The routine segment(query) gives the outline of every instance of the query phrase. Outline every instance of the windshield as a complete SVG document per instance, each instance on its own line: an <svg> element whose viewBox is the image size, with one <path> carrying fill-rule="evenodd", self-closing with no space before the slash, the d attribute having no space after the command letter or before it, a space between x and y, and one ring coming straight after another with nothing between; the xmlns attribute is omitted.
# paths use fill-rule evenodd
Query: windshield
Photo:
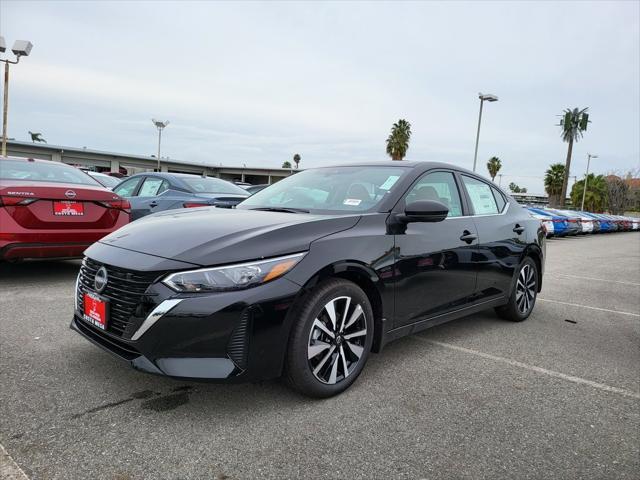
<svg viewBox="0 0 640 480"><path fill-rule="evenodd" d="M399 179L407 172L408 168L398 167L352 166L354 167L337 167L306 170L286 178L253 195L241 203L238 208L249 209L264 208L299 209L317 213L363 212L374 209L389 192Z"/></svg>
<svg viewBox="0 0 640 480"><path fill-rule="evenodd" d="M0 179L11 180L18 180L63 183L97 186L103 186L80 170L62 163L48 163L35 161L2 159L0 162Z"/></svg>
<svg viewBox="0 0 640 480"><path fill-rule="evenodd" d="M104 174L92 172L87 172L88 174L103 185L109 188L113 188L120 183L122 179Z"/></svg>
<svg viewBox="0 0 640 480"><path fill-rule="evenodd" d="M194 193L218 193L247 195L246 191L230 182L216 178L206 177L180 177L181 180L185 182Z"/></svg>

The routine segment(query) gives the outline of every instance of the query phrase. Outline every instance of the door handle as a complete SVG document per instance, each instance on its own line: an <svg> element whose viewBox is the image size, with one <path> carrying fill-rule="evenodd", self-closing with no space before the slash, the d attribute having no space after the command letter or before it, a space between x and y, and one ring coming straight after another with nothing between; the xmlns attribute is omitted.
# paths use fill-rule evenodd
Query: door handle
<svg viewBox="0 0 640 480"><path fill-rule="evenodd" d="M517 233L519 235L523 233L525 229L525 228L521 226L518 224L517 223L513 229L513 232Z"/></svg>
<svg viewBox="0 0 640 480"><path fill-rule="evenodd" d="M472 233L467 230L465 230L460 238L460 240L465 242L468 244L472 243L472 242L478 238L476 234Z"/></svg>
<svg viewBox="0 0 640 480"><path fill-rule="evenodd" d="M149 203L149 206L152 207L152 208L157 206L159 204L155 201L153 201Z"/></svg>

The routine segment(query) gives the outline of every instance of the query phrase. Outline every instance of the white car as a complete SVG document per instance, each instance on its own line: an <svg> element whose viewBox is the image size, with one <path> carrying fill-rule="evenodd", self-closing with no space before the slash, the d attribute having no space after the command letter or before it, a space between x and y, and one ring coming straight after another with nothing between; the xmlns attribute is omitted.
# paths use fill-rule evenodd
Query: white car
<svg viewBox="0 0 640 480"><path fill-rule="evenodd" d="M562 214L572 216L574 217L577 216L581 219L582 234L593 233L594 227L593 218L586 215L582 212L578 211L564 210L556 210Z"/></svg>
<svg viewBox="0 0 640 480"><path fill-rule="evenodd" d="M546 236L549 237L553 236L554 231L554 227L553 222L549 216L545 216L528 210L530 215L534 218L540 220L544 228L545 228Z"/></svg>

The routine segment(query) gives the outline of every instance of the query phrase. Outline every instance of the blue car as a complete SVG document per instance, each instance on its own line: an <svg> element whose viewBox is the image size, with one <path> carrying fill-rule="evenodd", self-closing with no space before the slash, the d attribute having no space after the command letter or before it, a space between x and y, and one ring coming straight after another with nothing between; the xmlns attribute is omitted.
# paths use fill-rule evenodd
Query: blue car
<svg viewBox="0 0 640 480"><path fill-rule="evenodd" d="M614 231L614 229L611 220L605 216L601 214L597 214L593 213L585 212L586 215L598 220L600 227L600 233L606 233Z"/></svg>
<svg viewBox="0 0 640 480"><path fill-rule="evenodd" d="M553 223L553 236L564 236L568 234L569 230L569 222L566 217L554 214L545 210L532 207L529 207L528 210L533 213L550 219Z"/></svg>
<svg viewBox="0 0 640 480"><path fill-rule="evenodd" d="M135 220L150 214L173 209L213 206L228 208L232 207L249 197L249 193L230 182L218 178L178 173L150 172L133 175L116 186L112 191L131 202L131 221Z"/></svg>

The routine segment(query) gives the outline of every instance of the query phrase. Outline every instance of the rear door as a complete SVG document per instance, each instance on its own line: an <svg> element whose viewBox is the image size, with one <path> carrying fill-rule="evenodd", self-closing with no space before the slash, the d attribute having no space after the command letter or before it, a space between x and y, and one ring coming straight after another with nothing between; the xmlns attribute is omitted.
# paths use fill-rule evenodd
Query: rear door
<svg viewBox="0 0 640 480"><path fill-rule="evenodd" d="M132 220L163 210L163 201L161 194L169 189L169 184L166 179L153 176L147 176L142 183L134 199L135 206L132 201Z"/></svg>
<svg viewBox="0 0 640 480"><path fill-rule="evenodd" d="M484 180L464 174L460 174L465 193L473 214L473 220L479 236L479 241L477 257L478 263L478 280L477 287L479 299L502 295L509 293L512 279L515 269L519 264L521 256L526 246L526 229L525 220L529 214L524 212L520 205L511 203L495 186Z"/></svg>

